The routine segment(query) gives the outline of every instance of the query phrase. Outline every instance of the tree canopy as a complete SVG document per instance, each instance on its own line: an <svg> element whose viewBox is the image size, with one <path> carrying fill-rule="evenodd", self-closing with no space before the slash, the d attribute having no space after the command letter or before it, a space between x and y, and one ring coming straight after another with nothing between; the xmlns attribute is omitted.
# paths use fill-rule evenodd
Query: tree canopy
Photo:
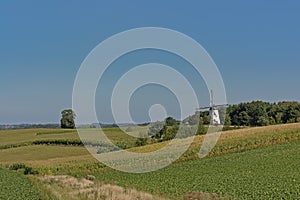
<svg viewBox="0 0 300 200"><path fill-rule="evenodd" d="M76 116L75 112L71 109L66 109L61 112L62 117L61 120L61 128L67 128L72 129L76 128L75 124L75 120L74 122Z"/></svg>
<svg viewBox="0 0 300 200"><path fill-rule="evenodd" d="M300 102L289 102L285 101L276 103L271 103L260 101L252 101L254 102L243 103L231 105L226 109L226 116L221 116L225 114L225 112L219 110L221 120L225 125L242 126L261 126L286 123L291 123L300 122ZM209 124L210 122L209 111L200 112L198 111L193 115L185 119L184 122L188 122L190 125L197 125L197 117L201 119L203 124Z"/></svg>

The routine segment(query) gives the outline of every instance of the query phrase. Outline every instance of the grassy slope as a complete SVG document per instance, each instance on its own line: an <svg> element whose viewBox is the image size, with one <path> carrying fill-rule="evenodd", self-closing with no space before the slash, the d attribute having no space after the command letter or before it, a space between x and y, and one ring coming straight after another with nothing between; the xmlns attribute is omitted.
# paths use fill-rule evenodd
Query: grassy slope
<svg viewBox="0 0 300 200"><path fill-rule="evenodd" d="M77 133L76 130L71 130L51 129L20 129L16 130L1 130L0 133L0 149L4 148L11 145L20 145L20 146L24 145L29 144L34 141L37 140L58 139L78 139Z"/></svg>
<svg viewBox="0 0 300 200"><path fill-rule="evenodd" d="M38 169L43 173L60 174L81 172L90 173L104 166L97 161L86 151L84 147L64 146L55 146L37 145L33 146L29 145L16 148L0 149L0 164L24 163ZM300 140L300 124L288 124L286 125L279 125L266 127L248 128L237 130L223 132L216 146L211 153L211 156L232 152L237 152L249 149L258 148L264 146L296 140ZM19 142L31 142L36 140L53 139L79 139L76 130L46 129L26 129L24 130L0 131L0 146L3 145L15 144ZM194 141L190 148L177 162L188 160L198 159L198 153L204 136L196 136ZM105 129L105 133L115 142L122 142L130 144L134 143L135 139L126 135L116 128L111 129ZM152 151L164 146L169 142L164 142L131 149L129 150L142 152L147 151ZM97 129L91 129L91 131L97 131Z"/></svg>
<svg viewBox="0 0 300 200"><path fill-rule="evenodd" d="M14 163L24 163L28 166L31 166L37 169L43 174L51 174L56 173L64 174L70 171L79 170L99 169L99 166L104 167L99 162L92 157L84 147L77 146L49 145L32 145L32 141L53 140L80 140L76 130L48 129L21 129L19 130L0 130L0 165L8 166ZM133 146L136 139L127 135L117 128L104 128L104 133L115 143L124 143L129 146ZM138 132L145 131L145 127L138 127L133 129L130 133L138 135ZM96 132L100 129L88 129L87 131Z"/></svg>
<svg viewBox="0 0 300 200"><path fill-rule="evenodd" d="M82 147L70 146L61 146L36 145L32 146L26 146L17 148L5 149L0 151L0 158L2 163L10 163L11 161L18 162L26 162L41 161L56 158L63 158L70 157L74 156L87 155L88 153L86 149Z"/></svg>
<svg viewBox="0 0 300 200"><path fill-rule="evenodd" d="M88 174L94 173L100 181L116 182L121 185L132 187L154 193L171 195L175 194L182 195L189 191L217 192L221 191L241 198L250 199L256 197L261 197L261 199L282 197L273 195L283 195L288 199L299 195L299 170L296 166L300 165L299 156L300 124L290 124L265 127L249 128L231 131L223 132L217 145L210 154L211 158L199 160L197 155L204 136L197 136L188 151L174 164L165 169L156 172L140 175L126 174L109 170L97 161L83 147L63 146L30 145L16 148L0 149L0 164L9 164L22 162L37 169L43 174L67 174L84 176ZM59 129L29 129L26 130L0 131L0 146L30 142L37 140L60 139L78 139L77 133L73 130L63 131ZM136 140L127 136L118 129L106 129L105 133L115 142L123 142L131 144ZM137 152L151 151L166 146L167 142L130 149ZM233 154L228 153L245 151L245 152ZM187 162L181 161L196 160ZM273 145L285 143L281 145ZM252 149L257 150L246 151Z"/></svg>
<svg viewBox="0 0 300 200"><path fill-rule="evenodd" d="M298 140L300 140L300 123L296 124L290 124L262 127L248 128L242 129L223 132L222 133L216 145L212 150L208 156L215 156L234 152L238 152L257 148ZM205 136L201 135L195 137L193 142L189 148L177 161L178 162L189 160L193 160L198 159L198 154L203 140ZM137 152L149 152L157 150L167 145L168 141L154 144L130 149L128 151ZM178 146L182 144L185 139L180 139L182 140L177 140Z"/></svg>
<svg viewBox="0 0 300 200"><path fill-rule="evenodd" d="M261 148L243 152L223 155L199 160L177 163L159 171L143 174L132 174L115 171L108 171L95 174L99 180L116 183L128 187L132 187L152 193L156 194L177 195L183 195L190 191L202 191L212 193L226 193L239 199L300 199L300 141L295 141L290 143L274 145L269 147Z"/></svg>
<svg viewBox="0 0 300 200"><path fill-rule="evenodd" d="M56 140L60 139L69 140L78 140L80 139L76 130L50 129L20 129L16 130L0 130L0 149L4 149L10 146L23 146L30 145L33 141L42 140L52 140L56 139ZM106 128L102 129L109 139L116 143L125 143L129 146L133 146L135 141L134 137L132 137L124 133L118 128ZM87 132L97 133L100 129L86 129ZM144 131L144 127L137 129L136 132L140 131ZM138 134L132 131L132 134L138 135Z"/></svg>

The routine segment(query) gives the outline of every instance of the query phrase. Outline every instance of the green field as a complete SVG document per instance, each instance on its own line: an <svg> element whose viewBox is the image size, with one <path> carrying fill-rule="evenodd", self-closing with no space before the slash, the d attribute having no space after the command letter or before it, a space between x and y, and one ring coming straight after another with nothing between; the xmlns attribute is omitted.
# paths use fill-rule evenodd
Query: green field
<svg viewBox="0 0 300 200"><path fill-rule="evenodd" d="M175 195L180 197L191 191L202 191L212 193L220 193L227 194L238 199L300 199L300 141L296 141L290 143L282 144L236 153L214 157L206 159L177 163L161 170L144 174L132 174L115 171L108 171L96 173L97 179L102 181L111 182L127 187L132 187L152 193L157 194L162 194L170 196Z"/></svg>
<svg viewBox="0 0 300 200"><path fill-rule="evenodd" d="M40 198L39 195L38 191L34 188L28 179L23 175L19 173L0 168L0 199L22 200L26 199L27 200L35 200Z"/></svg>
<svg viewBox="0 0 300 200"><path fill-rule="evenodd" d="M196 136L190 148L173 164L163 169L154 172L143 174L131 174L114 171L94 159L83 146L72 145L72 143L55 144L48 141L80 141L76 130L49 129L32 129L0 131L0 155L1 177L5 177L0 184L2 196L10 194L10 187L26 191L34 196L26 199L39 199L34 195L39 195L44 199L49 196L53 199L75 199L70 197L73 193L67 193L59 197L53 191L58 191L80 190L76 188L64 188L63 184L45 181L44 177L48 175L77 177L79 183L87 174L96 176L95 185L90 190L94 191L93 195L107 187L104 183L112 185L112 191L108 196L116 191L125 193L130 189L135 192L134 198L138 197L153 199L170 198L183 199L186 193L192 192L221 193L230 199L300 199L300 167L300 124L288 124L264 127L247 128L223 132L216 146L206 158L199 160L198 155L204 136ZM138 152L148 152L164 147L168 142L157 143L140 147L133 147L137 139L127 135L117 128L104 129L105 134L116 144L122 144L127 146L129 151ZM37 175L24 176L19 172L3 169L22 162L40 173ZM25 184L17 185L11 185L12 180L18 175ZM129 130L137 133L147 130L144 127L138 130L133 129ZM80 195L82 199L96 199ZM125 189L116 189L114 185L118 185ZM91 129L87 131L97 132L99 129ZM37 141L44 141L42 145L38 145ZM183 140L177 140L179 146ZM214 195L205 199L214 199ZM147 193L140 193L133 189ZM154 194L152 197L149 193Z"/></svg>

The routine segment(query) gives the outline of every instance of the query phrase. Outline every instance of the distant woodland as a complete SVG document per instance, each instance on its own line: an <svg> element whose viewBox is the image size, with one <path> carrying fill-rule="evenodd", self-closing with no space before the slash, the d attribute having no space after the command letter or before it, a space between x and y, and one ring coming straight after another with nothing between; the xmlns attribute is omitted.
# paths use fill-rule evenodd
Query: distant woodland
<svg viewBox="0 0 300 200"><path fill-rule="evenodd" d="M272 103L260 101L255 101L251 102L230 105L226 108L224 107L219 109L221 123L227 126L263 126L279 124L300 122L300 103L295 101L290 102L286 101L276 103ZM209 110L205 111L199 111L183 120L183 124L195 125L200 124L209 125L211 119L209 115ZM56 124L20 124L16 125L0 125L0 129L12 129L35 128L58 128L62 125ZM98 124L94 124L83 126L86 127L91 127L95 128L100 127L117 127L116 124ZM139 124L140 126L149 125L149 123L145 123L143 124ZM131 124L124 124L124 125L128 126Z"/></svg>
<svg viewBox="0 0 300 200"><path fill-rule="evenodd" d="M220 115L221 121L224 125L239 126L262 126L279 124L300 122L300 102L287 102L287 101L275 103L271 103L260 101L252 101L254 102L242 103L228 106L227 108L220 108ZM201 112L197 112L193 115L185 119L184 122L193 125L199 123L198 120L204 124L210 124L210 120L209 111L205 111ZM225 109L227 110L225 115Z"/></svg>

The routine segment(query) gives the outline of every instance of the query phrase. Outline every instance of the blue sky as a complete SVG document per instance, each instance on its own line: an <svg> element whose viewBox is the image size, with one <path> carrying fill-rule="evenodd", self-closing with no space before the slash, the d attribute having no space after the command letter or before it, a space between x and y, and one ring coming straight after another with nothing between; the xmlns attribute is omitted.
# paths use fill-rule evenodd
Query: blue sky
<svg viewBox="0 0 300 200"><path fill-rule="evenodd" d="M193 38L203 46L215 61L223 77L227 93L227 99L229 103L257 100L272 101L293 100L300 101L300 95L298 87L300 83L300 2L295 1L191 1L74 1L10 1L1 1L0 10L0 124L17 123L36 123L59 122L61 109L72 107L72 89L76 74L83 60L94 47L102 41L114 34L133 28L151 26L170 28L181 32ZM110 122L112 118L103 101L99 100L97 107L102 121ZM147 105L157 101L152 101L141 92L135 102L138 108L139 102L147 100ZM147 120L134 107L131 113L142 121ZM169 108L172 115L172 105L178 105L172 99ZM99 90L97 100L105 96ZM117 67L111 73L116 74L120 73ZM162 88L155 92L166 94ZM203 91L203 96L207 99L207 91ZM156 91L153 87L148 91ZM108 85L104 90L110 90ZM197 94L200 99L202 94Z"/></svg>

